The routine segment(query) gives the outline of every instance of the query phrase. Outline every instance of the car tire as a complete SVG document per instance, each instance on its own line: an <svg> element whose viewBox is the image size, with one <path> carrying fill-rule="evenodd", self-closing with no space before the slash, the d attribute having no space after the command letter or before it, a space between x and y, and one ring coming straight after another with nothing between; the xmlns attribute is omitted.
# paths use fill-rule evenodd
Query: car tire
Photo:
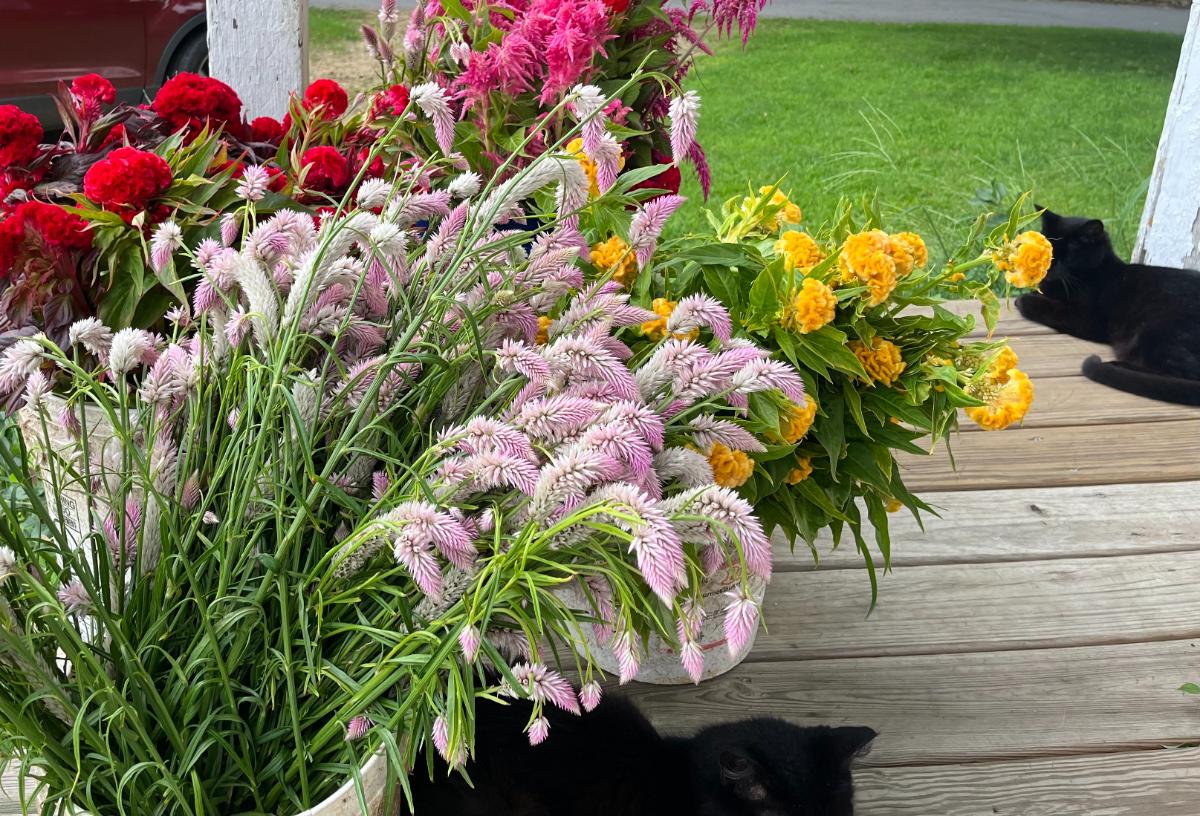
<svg viewBox="0 0 1200 816"><path fill-rule="evenodd" d="M187 38L176 50L170 59L164 80L182 72L208 75L209 57L206 30L202 29Z"/></svg>

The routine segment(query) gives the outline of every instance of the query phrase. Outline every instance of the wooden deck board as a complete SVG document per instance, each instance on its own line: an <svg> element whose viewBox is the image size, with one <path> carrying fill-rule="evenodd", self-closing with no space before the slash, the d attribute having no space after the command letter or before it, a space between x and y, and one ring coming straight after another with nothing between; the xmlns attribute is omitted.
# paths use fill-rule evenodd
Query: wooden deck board
<svg viewBox="0 0 1200 816"><path fill-rule="evenodd" d="M923 494L941 515L923 515L924 532L912 516L905 511L890 515L893 567L939 564L975 564L1200 550L1200 481L1191 482L1050 488L1031 493L1025 488L991 491L984 496L975 490ZM775 569L780 572L819 569L861 568L864 562L850 541L834 549L832 539L825 535L817 543L821 563L815 566L808 548L801 541L793 554L782 539L775 542Z"/></svg>
<svg viewBox="0 0 1200 816"><path fill-rule="evenodd" d="M952 469L944 447L930 456L901 455L899 459L908 486L915 491L966 489L977 490L1026 487L1033 494L1040 487L1196 480L1200 478L1200 420L1177 420L1145 424L1137 423L1049 428L1010 428L1002 432L964 433L951 440L957 469Z"/></svg>
<svg viewBox="0 0 1200 816"><path fill-rule="evenodd" d="M950 655L926 655L744 664L695 688L631 684L626 690L664 732L685 733L707 724L752 716L777 716L799 724L867 725L881 732L870 754L860 760L864 766L938 764L1140 749L1200 742L1200 705L1175 689L1200 670L1200 640L1143 644ZM942 816L930 807L925 816Z"/></svg>
<svg viewBox="0 0 1200 816"><path fill-rule="evenodd" d="M1093 816L1194 816L1200 808L1200 749L1192 748L961 765L864 769L855 774L857 816Z"/></svg>
<svg viewBox="0 0 1200 816"><path fill-rule="evenodd" d="M823 570L777 574L769 587L764 608L765 630L760 633L750 661L803 660L861 656L1011 650L1200 637L1200 597L1195 581L1200 572L1200 551L1031 562L901 567L881 578L878 604L868 618L868 584L865 570Z"/></svg>

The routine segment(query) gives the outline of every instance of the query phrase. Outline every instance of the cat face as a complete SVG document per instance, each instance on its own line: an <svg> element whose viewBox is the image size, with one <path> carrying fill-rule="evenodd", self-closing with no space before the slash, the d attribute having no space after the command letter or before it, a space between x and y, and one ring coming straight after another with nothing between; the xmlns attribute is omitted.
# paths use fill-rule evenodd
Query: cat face
<svg viewBox="0 0 1200 816"><path fill-rule="evenodd" d="M691 756L693 778L698 786L699 816L853 816L853 785L849 763L877 736L873 730L863 727L831 728L800 728L778 719L755 719L707 728L694 738Z"/></svg>
<svg viewBox="0 0 1200 816"><path fill-rule="evenodd" d="M1112 255L1111 243L1101 220L1076 217L1064 217L1047 210L1042 215L1042 232L1051 243L1053 250L1053 262L1046 279L1048 282L1067 280L1083 283L1089 279L1089 274L1103 268Z"/></svg>

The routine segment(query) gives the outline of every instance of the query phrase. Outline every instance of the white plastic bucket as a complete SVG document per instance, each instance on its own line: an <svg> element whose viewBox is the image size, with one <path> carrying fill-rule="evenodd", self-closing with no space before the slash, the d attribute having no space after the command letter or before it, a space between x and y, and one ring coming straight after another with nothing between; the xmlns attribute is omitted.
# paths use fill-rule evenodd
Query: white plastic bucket
<svg viewBox="0 0 1200 816"><path fill-rule="evenodd" d="M348 779L346 783L327 798L313 807L295 815L298 816L385 816L385 807L390 804L393 810L398 799L394 796L389 797L388 774L388 763L386 755L381 748L363 767L360 772L364 797L367 807L365 812L361 810L359 798L353 778Z"/></svg>

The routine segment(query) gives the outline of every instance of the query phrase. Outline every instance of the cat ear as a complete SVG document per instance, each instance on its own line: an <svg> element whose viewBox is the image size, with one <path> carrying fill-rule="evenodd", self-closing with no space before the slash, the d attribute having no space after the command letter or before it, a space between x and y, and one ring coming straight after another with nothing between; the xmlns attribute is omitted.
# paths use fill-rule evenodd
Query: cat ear
<svg viewBox="0 0 1200 816"><path fill-rule="evenodd" d="M1042 211L1041 220L1044 227L1050 225L1059 223L1062 217L1048 209L1036 204L1035 203L1034 208Z"/></svg>
<svg viewBox="0 0 1200 816"><path fill-rule="evenodd" d="M1080 228L1079 234L1083 240L1093 243L1098 243L1103 241L1105 237L1105 228L1103 222L1097 218L1089 221Z"/></svg>
<svg viewBox="0 0 1200 816"><path fill-rule="evenodd" d="M833 740L835 754L844 759L846 763L864 751L877 736L877 732L868 727L856 727L835 728L831 730L831 736Z"/></svg>
<svg viewBox="0 0 1200 816"><path fill-rule="evenodd" d="M739 750L733 749L722 751L719 758L722 784L741 800L752 802L759 802L767 798L767 790L760 778L760 769L754 761Z"/></svg>

